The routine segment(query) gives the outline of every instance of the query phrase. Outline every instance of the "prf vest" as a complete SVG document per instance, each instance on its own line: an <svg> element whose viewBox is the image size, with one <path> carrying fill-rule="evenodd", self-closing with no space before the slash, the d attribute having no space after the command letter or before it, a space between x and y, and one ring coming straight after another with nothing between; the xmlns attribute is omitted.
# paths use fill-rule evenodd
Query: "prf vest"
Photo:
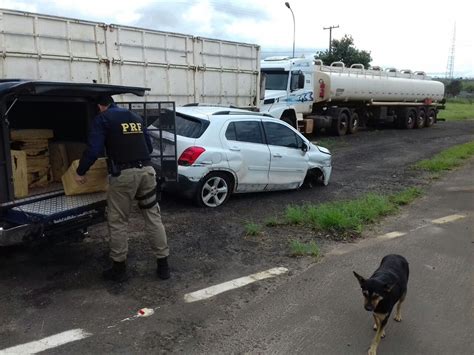
<svg viewBox="0 0 474 355"><path fill-rule="evenodd" d="M150 160L150 156L144 134L144 123L140 116L125 109L114 106L102 113L106 121L107 131L105 144L108 157L116 163L129 163L139 161L146 161Z"/></svg>

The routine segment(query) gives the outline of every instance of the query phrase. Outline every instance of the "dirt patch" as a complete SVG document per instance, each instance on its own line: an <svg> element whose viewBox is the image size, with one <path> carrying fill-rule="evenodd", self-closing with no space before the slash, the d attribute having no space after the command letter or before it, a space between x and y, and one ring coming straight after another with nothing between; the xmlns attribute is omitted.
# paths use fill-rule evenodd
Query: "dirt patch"
<svg viewBox="0 0 474 355"><path fill-rule="evenodd" d="M205 209L194 207L191 202L166 194L160 204L171 250L170 261L173 277L166 281L158 281L155 274L156 264L143 233L143 220L136 209L130 219L129 265L132 280L122 285L105 284L100 278L101 270L108 265L107 227L103 224L90 229L90 237L81 243L54 245L43 248L17 248L0 257L0 283L11 291L0 294L0 314L10 314L8 318L15 319L10 309L41 309L51 307L65 296L80 299L90 292L105 289L112 295L109 313L116 317L114 304L119 298L129 306L156 304L180 307L183 294L214 284L278 266L290 268L290 273L298 273L317 261L314 257L290 257L290 240L306 242L315 240L323 253L336 243L331 236L295 226L264 227L268 220L281 220L286 206L350 199L372 192L393 193L413 186L424 187L431 183L430 175L410 168L415 162L428 158L449 147L474 140L474 121L440 122L430 129L404 130L389 129L359 132L359 134L331 139L334 169L330 185L292 191L237 195L231 197L227 204L217 209ZM191 334L195 326L178 319L173 322L171 314L166 332L179 329L184 323ZM245 228L246 223L254 223L264 226L258 235L246 236ZM160 345L170 348L174 338L163 338ZM154 344L155 333L151 332L145 336L145 342ZM8 319L0 333L10 331ZM228 310L231 315L233 307L241 307L237 300ZM80 317L81 309L69 311Z"/></svg>

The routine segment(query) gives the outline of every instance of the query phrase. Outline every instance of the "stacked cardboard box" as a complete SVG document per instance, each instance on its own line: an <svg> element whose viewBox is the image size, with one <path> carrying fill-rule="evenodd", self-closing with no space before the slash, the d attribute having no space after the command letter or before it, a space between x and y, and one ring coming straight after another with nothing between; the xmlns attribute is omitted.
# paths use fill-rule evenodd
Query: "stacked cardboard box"
<svg viewBox="0 0 474 355"><path fill-rule="evenodd" d="M49 147L51 168L52 170L53 181L60 182L63 175L67 170L73 161L81 158L84 151L86 150L87 146L85 143L79 142L71 142L54 142L50 143Z"/></svg>
<svg viewBox="0 0 474 355"><path fill-rule="evenodd" d="M106 158L99 158L90 168L86 174L86 182L83 184L78 184L75 180L76 171L79 165L79 160L73 161L68 169L62 177L62 181L64 189L66 195L74 195L97 192L106 191L108 187L108 177L107 162Z"/></svg>
<svg viewBox="0 0 474 355"><path fill-rule="evenodd" d="M20 198L28 196L28 184L27 165L27 161L26 152L18 150L11 150L11 156L14 187L14 194L15 198Z"/></svg>
<svg viewBox="0 0 474 355"><path fill-rule="evenodd" d="M53 139L53 131L48 129L23 129L19 130L11 130L11 138L12 146L15 150L24 152L26 155L26 167L28 188L41 187L46 186L52 181L52 177L49 156L49 139Z"/></svg>

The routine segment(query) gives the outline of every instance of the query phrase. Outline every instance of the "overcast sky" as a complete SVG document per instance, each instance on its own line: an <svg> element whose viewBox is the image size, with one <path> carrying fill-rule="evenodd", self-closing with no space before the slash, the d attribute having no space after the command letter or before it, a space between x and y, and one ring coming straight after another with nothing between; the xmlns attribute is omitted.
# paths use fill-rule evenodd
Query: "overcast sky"
<svg viewBox="0 0 474 355"><path fill-rule="evenodd" d="M291 0L290 4L296 20L296 54L310 56L318 50L327 49L329 40L329 31L322 29L332 25L340 25L333 32L333 39L340 39L345 33L353 36L356 48L370 51L373 59L371 64L402 69L422 70L434 75L444 76L452 43L454 24L456 29L454 72L456 76L474 77L474 24L472 8L467 0L454 0L443 2L419 0L399 0L395 1L373 0L358 1L348 0L331 1ZM37 1L15 0L0 0L0 8L14 9L102 22L141 27L261 45L262 58L270 54L291 55L293 42L293 20L290 10L279 0L120 0L41 0Z"/></svg>

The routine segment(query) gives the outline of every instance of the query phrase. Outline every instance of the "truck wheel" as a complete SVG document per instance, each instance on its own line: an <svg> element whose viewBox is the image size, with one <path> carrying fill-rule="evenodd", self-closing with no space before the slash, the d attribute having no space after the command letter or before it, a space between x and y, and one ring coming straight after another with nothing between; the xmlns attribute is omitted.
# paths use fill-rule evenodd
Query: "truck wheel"
<svg viewBox="0 0 474 355"><path fill-rule="evenodd" d="M339 115L338 119L333 121L333 133L338 136L342 136L346 134L348 130L349 121L349 117L347 113L344 112Z"/></svg>
<svg viewBox="0 0 474 355"><path fill-rule="evenodd" d="M347 134L354 134L358 131L359 125L359 116L357 113L353 113L351 116L349 123Z"/></svg>
<svg viewBox="0 0 474 355"><path fill-rule="evenodd" d="M197 189L195 199L196 203L200 206L214 208L220 206L226 202L230 195L232 185L230 179L226 174L218 172L211 172L202 179Z"/></svg>
<svg viewBox="0 0 474 355"><path fill-rule="evenodd" d="M426 114L425 110L423 109L419 109L418 112L414 127L417 128L422 128L425 126Z"/></svg>
<svg viewBox="0 0 474 355"><path fill-rule="evenodd" d="M412 129L414 126L418 115L415 109L408 109L405 113L400 122L401 124L401 128L406 129Z"/></svg>
<svg viewBox="0 0 474 355"><path fill-rule="evenodd" d="M436 120L436 111L433 109L429 109L427 115L426 114L425 127L427 127L428 128L432 126Z"/></svg>

